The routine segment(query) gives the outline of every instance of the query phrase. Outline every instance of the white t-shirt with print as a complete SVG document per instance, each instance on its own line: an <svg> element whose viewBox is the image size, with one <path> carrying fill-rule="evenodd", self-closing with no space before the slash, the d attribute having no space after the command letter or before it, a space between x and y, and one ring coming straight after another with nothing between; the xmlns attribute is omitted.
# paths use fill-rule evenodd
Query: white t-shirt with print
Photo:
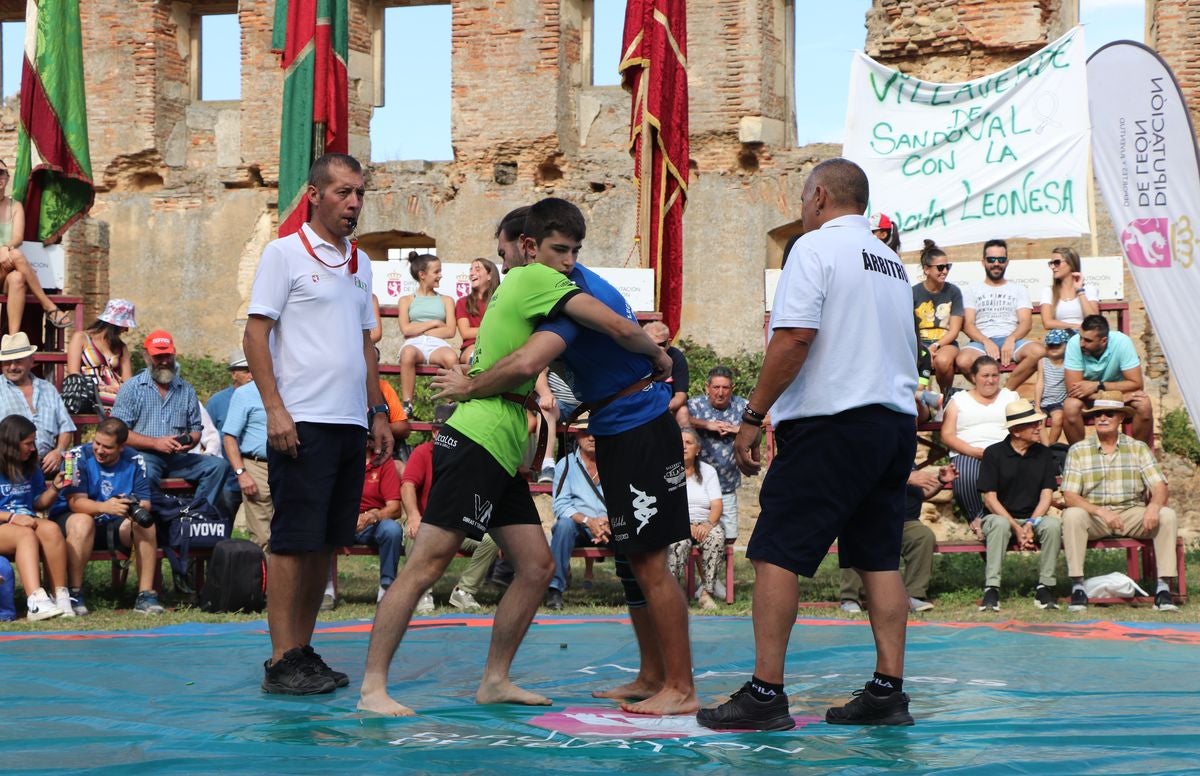
<svg viewBox="0 0 1200 776"><path fill-rule="evenodd" d="M1006 338L1017 328L1019 309L1032 309L1028 293L1024 286L1016 282L1006 281L1002 285L996 286L985 284L972 284L962 288L964 309L975 309L975 326L988 338Z"/></svg>
<svg viewBox="0 0 1200 776"><path fill-rule="evenodd" d="M367 427L366 363L364 357L363 331L373 329L375 322L371 298L372 276L369 257L359 250L356 272L351 276L348 264L339 268L326 267L308 254L297 233L270 242L262 254L253 285L248 313L276 320L269 339L276 381L283 402L294 421L346 424ZM302 227L315 253L326 263L337 266L348 256L318 236L307 224Z"/></svg>
<svg viewBox="0 0 1200 776"><path fill-rule="evenodd" d="M770 410L773 423L798 418L826 416L877 403L904 414L915 415L914 392L917 386L916 341L912 317L912 291L898 256L871 234L866 217L850 215L836 218L797 240L789 253L777 287L770 321L771 335L778 328L810 328L819 330L803 368Z"/></svg>

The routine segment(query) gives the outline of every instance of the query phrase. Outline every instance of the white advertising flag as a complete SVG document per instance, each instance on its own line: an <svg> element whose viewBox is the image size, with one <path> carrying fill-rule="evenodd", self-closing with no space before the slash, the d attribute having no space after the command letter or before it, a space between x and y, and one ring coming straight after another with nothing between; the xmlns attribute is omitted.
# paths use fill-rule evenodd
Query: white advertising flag
<svg viewBox="0 0 1200 776"><path fill-rule="evenodd" d="M1200 287L1200 267L1195 265L1200 246L1200 164L1188 109L1170 68L1153 51L1140 43L1122 41L1102 47L1086 63L1091 92L1090 110L1093 129L1093 163L1099 187L1114 224L1133 277L1159 341L1193 419L1200 419Z"/></svg>
<svg viewBox="0 0 1200 776"><path fill-rule="evenodd" d="M918 80L857 53L852 64L843 155L863 167L870 182L872 212L885 212L900 228L906 249L914 249L924 237L944 246L980 242L991 238L1076 236L1090 231L1087 201L1088 120L1083 31L1080 26L1009 69L970 82L945 84Z"/></svg>

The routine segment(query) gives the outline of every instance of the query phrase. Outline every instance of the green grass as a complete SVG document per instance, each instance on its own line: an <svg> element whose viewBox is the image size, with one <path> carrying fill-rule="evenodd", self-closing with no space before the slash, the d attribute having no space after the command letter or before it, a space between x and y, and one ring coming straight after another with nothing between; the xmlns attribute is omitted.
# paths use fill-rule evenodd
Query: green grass
<svg viewBox="0 0 1200 776"><path fill-rule="evenodd" d="M1009 553L1005 562L1000 613L979 613L976 608L983 578L983 559L973 554L935 555L930 594L938 607L931 612L910 616L913 621L1000 622L1012 619L1042 623L1110 620L1194 623L1197 617L1189 605L1174 613L1158 613L1148 605L1091 606L1086 613L1036 610L1031 599L1037 580L1036 555ZM130 630L189 622L242 622L262 620L266 615L207 614L168 594L163 603L170 609L166 615L150 617L132 612L136 591L132 577L122 589L113 589L107 563L91 563L87 573L87 603L92 612L88 617L30 623L23 620L0 624L0 632L91 630ZM339 557L339 607L321 615L321 621L368 620L374 616L379 560L373 556ZM583 590L584 563L578 558L573 561L573 585L566 593L564 614L611 615L624 613L622 589L614 574L611 559L596 563L593 589ZM837 559L831 556L824 561L812 580L801 578L801 617L864 619L865 615L847 615L825 602L837 602L839 586ZM739 553L735 562L736 596L733 604L723 604L712 614L750 616L752 608L753 571L750 563ZM460 558L453 562L447 574L433 587L439 615L458 612L446 603L452 588L469 560ZM1089 551L1087 566L1089 576L1125 570L1124 551ZM487 614L493 613L503 591L488 585L476 596ZM1200 547L1187 553L1187 572L1192 581L1200 579ZM1060 558L1057 592L1064 598L1069 592L1064 561ZM18 594L18 611L23 609L23 598ZM693 616L708 616L693 607ZM1138 581L1149 590L1152 581ZM163 564L169 588L170 572Z"/></svg>

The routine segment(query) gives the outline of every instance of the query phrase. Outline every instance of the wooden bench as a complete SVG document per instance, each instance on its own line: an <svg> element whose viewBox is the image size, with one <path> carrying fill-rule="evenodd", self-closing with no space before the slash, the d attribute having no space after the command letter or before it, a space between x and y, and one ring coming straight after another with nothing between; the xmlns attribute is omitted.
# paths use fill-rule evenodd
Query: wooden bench
<svg viewBox="0 0 1200 776"><path fill-rule="evenodd" d="M1126 574L1136 582L1146 579L1157 579L1157 566L1152 539L1140 539L1125 537L1113 537L1087 541L1087 549L1122 550L1126 552ZM986 558L986 545L977 541L958 541L954 542L938 542L934 551L939 554L974 553ZM1174 595L1177 602L1187 603L1187 585L1185 556L1186 550L1183 538L1178 538L1176 544L1176 555L1178 571L1177 590ZM1094 598L1089 602L1098 604L1153 603L1155 597L1139 597L1130 599L1120 598ZM830 554L838 554L836 542L830 549ZM1008 552L1017 552L1016 548L1010 547Z"/></svg>

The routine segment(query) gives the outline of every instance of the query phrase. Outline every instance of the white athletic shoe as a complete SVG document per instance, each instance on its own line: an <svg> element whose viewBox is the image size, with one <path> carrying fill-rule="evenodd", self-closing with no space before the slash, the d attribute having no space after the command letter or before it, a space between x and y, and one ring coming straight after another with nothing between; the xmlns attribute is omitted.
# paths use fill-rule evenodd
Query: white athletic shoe
<svg viewBox="0 0 1200 776"><path fill-rule="evenodd" d="M31 621L39 621L61 616L63 612L42 588L27 598L27 618Z"/></svg>
<svg viewBox="0 0 1200 776"><path fill-rule="evenodd" d="M69 588L63 587L56 588L55 604L61 610L63 618L75 618L76 614L72 605L68 589Z"/></svg>
<svg viewBox="0 0 1200 776"><path fill-rule="evenodd" d="M456 586L453 590L449 599L450 606L466 611L478 610L482 608L472 594Z"/></svg>
<svg viewBox="0 0 1200 776"><path fill-rule="evenodd" d="M434 612L436 607L431 591L426 591L421 597L418 602L415 609L415 614L429 614Z"/></svg>
<svg viewBox="0 0 1200 776"><path fill-rule="evenodd" d="M853 600L842 600L839 608L844 612L850 614L861 614L863 610L858 602Z"/></svg>
<svg viewBox="0 0 1200 776"><path fill-rule="evenodd" d="M381 602L385 594L387 589L381 586L377 589L377 603Z"/></svg>

